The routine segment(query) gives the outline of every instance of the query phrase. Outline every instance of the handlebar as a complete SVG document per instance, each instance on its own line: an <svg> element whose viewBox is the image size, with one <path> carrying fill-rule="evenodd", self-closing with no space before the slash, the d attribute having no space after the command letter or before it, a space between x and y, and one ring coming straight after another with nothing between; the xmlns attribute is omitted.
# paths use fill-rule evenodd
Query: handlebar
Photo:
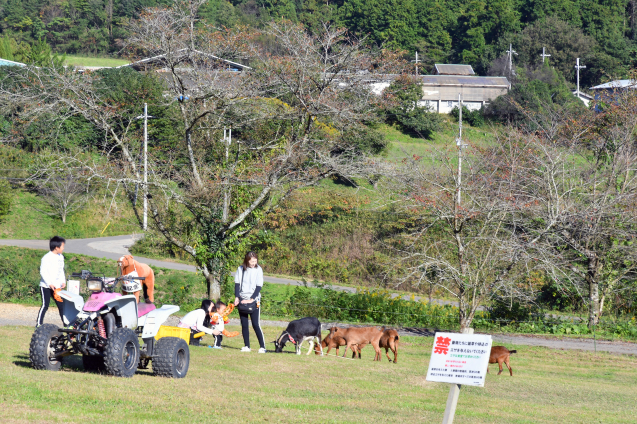
<svg viewBox="0 0 637 424"><path fill-rule="evenodd" d="M133 280L144 281L146 277L125 276L121 276L110 279L107 279L104 275L98 276L94 275L90 270L82 270L82 273L72 273L70 277L78 278L86 280L97 280L102 282L102 286L104 291L109 292L113 292L116 288L119 282L124 281L129 281Z"/></svg>

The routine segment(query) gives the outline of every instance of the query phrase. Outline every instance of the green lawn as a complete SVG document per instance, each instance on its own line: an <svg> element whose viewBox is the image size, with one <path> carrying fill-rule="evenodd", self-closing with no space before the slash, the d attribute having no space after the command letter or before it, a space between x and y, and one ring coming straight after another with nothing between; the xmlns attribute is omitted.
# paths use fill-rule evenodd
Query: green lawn
<svg viewBox="0 0 637 424"><path fill-rule="evenodd" d="M243 344L240 336L224 340L224 350L213 350L206 347L191 347L191 363L186 379L173 380L154 377L149 370L141 370L131 379L115 378L83 371L80 357L70 357L61 372L36 371L29 366L28 349L32 329L24 327L0 327L0 419L3 423L26 422L92 422L107 419L111 422L310 422L351 423L392 422L441 422L449 388L447 384L426 382L425 378L431 350L432 338L403 337L400 342L398 364L372 361L372 348L363 349L363 360L293 355L291 346L282 354L242 353L238 350ZM637 401L637 358L572 351L557 351L519 346L508 346L519 350L511 359L514 376L496 375L497 365L492 365L484 388L462 387L454 423L635 423L634 406ZM266 340L271 341L280 333L281 329L265 328Z"/></svg>
<svg viewBox="0 0 637 424"><path fill-rule="evenodd" d="M458 124L450 118L445 117L442 125L442 129L434 134L431 140L413 137L400 131L395 126L381 125L380 130L390 143L387 154L387 158L391 160L400 159L414 155L423 156L428 156L435 149L454 148L458 134ZM495 137L495 130L487 126L484 128L474 128L465 123L463 126L463 140L467 143L479 146L484 146L492 143Z"/></svg>
<svg viewBox="0 0 637 424"><path fill-rule="evenodd" d="M59 235L68 238L88 238L129 234L140 230L139 225L134 219L132 211L127 207L119 205L111 206L111 197L96 197L87 204L80 210L67 217L66 223L62 223L61 219L41 212L48 209L43 200L32 192L14 188L14 200L8 215L1 218L0 223L0 238L9 239L47 239L55 235Z"/></svg>
<svg viewBox="0 0 637 424"><path fill-rule="evenodd" d="M66 55L66 64L72 66L102 67L114 67L130 63L130 61L125 59L105 57L92 57L80 56Z"/></svg>

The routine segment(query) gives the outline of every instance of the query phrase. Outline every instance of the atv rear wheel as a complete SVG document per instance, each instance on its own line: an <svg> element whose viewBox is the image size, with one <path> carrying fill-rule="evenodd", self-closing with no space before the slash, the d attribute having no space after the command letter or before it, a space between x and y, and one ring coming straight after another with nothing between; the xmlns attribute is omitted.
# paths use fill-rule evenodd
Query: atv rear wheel
<svg viewBox="0 0 637 424"><path fill-rule="evenodd" d="M117 328L111 334L108 339L105 350L105 355L104 359L106 371L112 375L122 377L132 377L136 371L140 356L140 350L138 338L133 330L126 328Z"/></svg>
<svg viewBox="0 0 637 424"><path fill-rule="evenodd" d="M103 357L98 355L82 355L82 361L85 371L94 372L102 372L106 371L105 362Z"/></svg>
<svg viewBox="0 0 637 424"><path fill-rule="evenodd" d="M184 378L188 372L190 356L188 344L183 339L175 337L163 337L156 342L154 353L155 353L152 362L152 366L154 375L172 378Z"/></svg>
<svg viewBox="0 0 637 424"><path fill-rule="evenodd" d="M34 331L30 344L29 355L32 365L36 369L41 370L58 371L62 364L61 359L57 359L53 358L56 352L56 345L61 334L58 330L58 326L51 324L43 324Z"/></svg>

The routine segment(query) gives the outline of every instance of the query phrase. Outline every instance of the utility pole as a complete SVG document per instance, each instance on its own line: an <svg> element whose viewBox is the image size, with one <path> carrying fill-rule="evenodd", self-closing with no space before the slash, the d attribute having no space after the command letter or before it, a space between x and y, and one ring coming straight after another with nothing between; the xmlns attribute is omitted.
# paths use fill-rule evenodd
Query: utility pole
<svg viewBox="0 0 637 424"><path fill-rule="evenodd" d="M543 63L545 62L545 58L551 56L550 54L546 54L545 51L545 47L543 47L543 50L541 55Z"/></svg>
<svg viewBox="0 0 637 424"><path fill-rule="evenodd" d="M144 169L143 184L144 188L143 219L143 230L146 231L147 227L148 196L147 179L147 145L148 135L147 126L148 118L147 107L147 103L144 103L144 156L143 160L144 164Z"/></svg>
<svg viewBox="0 0 637 424"><path fill-rule="evenodd" d="M456 143L458 150L458 171L457 169L458 176L456 194L457 198L456 199L455 213L456 219L458 215L461 202L462 161L462 149L466 146L462 140L462 104L461 93L458 97L459 115L459 135L456 141Z"/></svg>
<svg viewBox="0 0 637 424"><path fill-rule="evenodd" d="M415 56L415 60L410 61L415 63L416 76L420 75L419 74L418 69L418 63L421 62L422 62L418 57L418 53L416 50Z"/></svg>
<svg viewBox="0 0 637 424"><path fill-rule="evenodd" d="M580 65L580 60L578 57L576 60L576 65L575 67L577 71L577 87L576 96L579 97L580 90L579 89L579 73L580 69L584 69L587 67L583 65Z"/></svg>
<svg viewBox="0 0 637 424"><path fill-rule="evenodd" d="M512 44L510 44L509 48L510 49L505 52L508 54L509 60L509 66L511 74L511 75L515 75L515 73L512 68L512 56L513 54L517 55L517 52L512 49Z"/></svg>

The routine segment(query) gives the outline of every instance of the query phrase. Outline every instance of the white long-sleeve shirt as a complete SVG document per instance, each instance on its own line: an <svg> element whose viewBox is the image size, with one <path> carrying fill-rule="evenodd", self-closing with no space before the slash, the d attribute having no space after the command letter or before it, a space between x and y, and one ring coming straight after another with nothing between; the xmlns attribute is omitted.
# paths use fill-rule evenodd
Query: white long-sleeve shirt
<svg viewBox="0 0 637 424"><path fill-rule="evenodd" d="M194 330L199 332L203 332L210 335L213 335L213 330L216 330L216 328L208 328L204 326L204 322L207 312L202 309L197 309L191 312L190 312L183 317L179 322L178 326L184 328L190 328Z"/></svg>
<svg viewBox="0 0 637 424"><path fill-rule="evenodd" d="M254 268L248 268L244 271L243 266L239 266L234 276L235 284L240 286L238 296L242 300L250 299L258 286L262 287L264 282L263 279L263 269L258 265ZM256 300L260 300L261 294L259 293Z"/></svg>
<svg viewBox="0 0 637 424"><path fill-rule="evenodd" d="M51 251L42 257L40 269L41 280L40 281L40 287L55 289L56 288L60 288L65 284L64 261L64 256L61 254L56 254Z"/></svg>

